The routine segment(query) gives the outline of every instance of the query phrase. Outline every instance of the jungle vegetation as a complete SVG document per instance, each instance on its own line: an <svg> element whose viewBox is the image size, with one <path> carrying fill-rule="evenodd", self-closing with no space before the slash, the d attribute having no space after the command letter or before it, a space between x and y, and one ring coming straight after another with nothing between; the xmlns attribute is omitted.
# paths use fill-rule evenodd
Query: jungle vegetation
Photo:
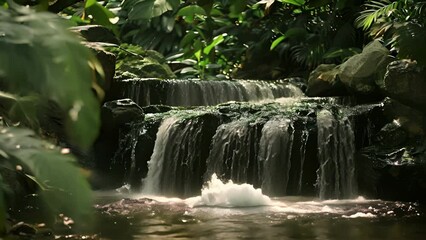
<svg viewBox="0 0 426 240"><path fill-rule="evenodd" d="M93 89L100 91L95 75L102 75L102 69L92 54L68 28L72 26L98 24L110 29L123 43L137 45L148 50L156 50L165 56L178 78L201 78L205 79L238 78L273 79L290 76L305 76L321 63L340 63L354 54L359 53L366 44L374 39L378 39L390 49L395 58L411 58L424 67L426 63L426 2L411 0L190 0L108 0L104 1L88 0L0 0L0 184L0 234L7 234L7 227L14 215L15 200L34 192L42 200L47 211L53 216L63 213L77 221L87 221L91 208L90 187L78 167L77 161L61 143L65 141L82 149L89 149L96 138L99 126L99 108L102 94L94 94Z"/></svg>

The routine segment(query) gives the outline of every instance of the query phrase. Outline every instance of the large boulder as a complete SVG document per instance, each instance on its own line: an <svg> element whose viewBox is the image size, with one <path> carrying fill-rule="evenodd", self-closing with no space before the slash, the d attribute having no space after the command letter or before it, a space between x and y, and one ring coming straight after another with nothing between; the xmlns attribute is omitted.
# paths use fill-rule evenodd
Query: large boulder
<svg viewBox="0 0 426 240"><path fill-rule="evenodd" d="M337 96L346 95L347 92L344 86L339 79L338 74L340 73L340 69L334 64L321 64L314 70L310 73L308 81L308 86L306 92L308 96L316 97Z"/></svg>
<svg viewBox="0 0 426 240"><path fill-rule="evenodd" d="M361 53L350 57L347 61L340 65L340 71L339 75L340 79L345 86L353 92L357 94L369 94L374 93L377 89L376 83L382 78L385 73L387 64L390 62L389 50L384 47L379 41L373 41L365 47Z"/></svg>
<svg viewBox="0 0 426 240"><path fill-rule="evenodd" d="M94 145L94 154L96 169L100 171L96 179L92 182L95 188L110 187L119 187L123 180L125 173L125 169L129 169L129 166L125 166L129 162L117 161L114 158L115 154L119 147L119 137L128 134L131 130L130 123L137 120L144 120L144 114L142 108L140 107L130 99L122 99L118 100L107 102L101 107L101 128L99 136ZM107 177L101 177L102 175Z"/></svg>
<svg viewBox="0 0 426 240"><path fill-rule="evenodd" d="M389 121L393 121L400 125L406 131L410 138L414 138L423 136L426 132L426 116L421 112L413 108L403 104L387 97L383 103L384 105L384 115Z"/></svg>
<svg viewBox="0 0 426 240"><path fill-rule="evenodd" d="M426 113L426 73L423 69L418 66L416 61L406 60L399 60L392 62L388 65L386 74L384 78L384 88L388 96L404 104L419 110Z"/></svg>
<svg viewBox="0 0 426 240"><path fill-rule="evenodd" d="M112 53L107 51L103 48L101 43L93 42L86 42L85 44L88 48L92 50L102 67L104 76L103 77L99 76L97 76L98 78L98 82L97 80L98 85L102 88L104 92L108 92L110 89L114 78L115 72L116 56Z"/></svg>
<svg viewBox="0 0 426 240"><path fill-rule="evenodd" d="M372 198L379 198L385 200L414 201L426 202L425 194L426 190L426 166L424 161L425 155L425 148L421 144L417 146L407 147L394 147L372 146L360 150L357 156L357 162L359 194Z"/></svg>
<svg viewBox="0 0 426 240"><path fill-rule="evenodd" d="M376 135L375 140L379 146L386 147L391 147L396 148L404 146L407 143L408 139L408 135L406 131L401 125L398 121L392 121L384 126Z"/></svg>
<svg viewBox="0 0 426 240"><path fill-rule="evenodd" d="M75 32L80 35L84 39L83 44L87 46L94 54L98 60L102 67L104 76L97 74L97 83L103 90L97 89L95 88L98 87L94 85L94 90L97 94L100 99L102 99L105 92L108 92L111 86L115 73L116 56L110 52L106 51L103 46L108 46L112 44L119 44L119 41L116 37L112 31L102 26L96 25L86 25L84 26L71 27L71 31Z"/></svg>

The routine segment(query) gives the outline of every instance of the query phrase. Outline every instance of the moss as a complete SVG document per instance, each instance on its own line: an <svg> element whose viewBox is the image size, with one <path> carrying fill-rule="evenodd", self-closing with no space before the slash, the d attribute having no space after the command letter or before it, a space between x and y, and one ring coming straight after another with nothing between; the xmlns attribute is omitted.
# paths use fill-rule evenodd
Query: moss
<svg viewBox="0 0 426 240"><path fill-rule="evenodd" d="M135 45L126 44L122 44L118 47L112 47L107 50L111 52L117 56L116 68L116 78L119 79L142 78L155 78L166 79L175 78L175 75L167 64L163 56L159 53L155 51L151 50L145 50L140 47Z"/></svg>

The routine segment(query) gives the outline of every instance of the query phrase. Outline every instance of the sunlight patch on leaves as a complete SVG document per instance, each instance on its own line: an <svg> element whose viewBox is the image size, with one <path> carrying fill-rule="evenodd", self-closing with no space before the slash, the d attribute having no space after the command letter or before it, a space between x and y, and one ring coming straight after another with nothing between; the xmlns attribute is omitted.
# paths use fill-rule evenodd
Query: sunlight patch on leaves
<svg viewBox="0 0 426 240"><path fill-rule="evenodd" d="M398 5L398 1L391 2L388 0L380 0L376 1L371 1L364 5L368 8L360 13L362 14L355 20L356 27L362 28L361 27L365 30L369 29L373 23L375 23L379 17L383 16L387 16L391 14L393 11L397 9Z"/></svg>
<svg viewBox="0 0 426 240"><path fill-rule="evenodd" d="M132 20L145 19L149 19L160 16L161 15L166 12L174 9L178 7L180 2L179 0L138 0L133 6L129 13L129 19Z"/></svg>

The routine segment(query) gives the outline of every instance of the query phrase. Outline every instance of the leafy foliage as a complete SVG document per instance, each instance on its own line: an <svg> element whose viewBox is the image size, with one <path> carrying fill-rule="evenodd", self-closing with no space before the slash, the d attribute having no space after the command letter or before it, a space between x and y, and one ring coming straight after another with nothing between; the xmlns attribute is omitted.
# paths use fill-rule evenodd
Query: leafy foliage
<svg viewBox="0 0 426 240"><path fill-rule="evenodd" d="M78 222L82 222L89 224L91 209L91 192L88 184L75 164L75 159L70 155L61 154L60 150L53 145L47 142L38 139L33 131L26 129L10 127L0 127L0 153L1 151L0 165L2 168L15 169L37 183L41 189L40 196L49 207L52 212L56 215L63 212ZM6 213L2 210L1 214Z"/></svg>
<svg viewBox="0 0 426 240"><path fill-rule="evenodd" d="M108 50L116 55L117 59L116 66L116 78L121 78L125 79L142 77L149 78L159 78L163 79L172 78L176 77L167 64L166 61L162 55L155 51L149 50L144 50L138 46L126 44L123 44L117 47L109 47Z"/></svg>
<svg viewBox="0 0 426 240"><path fill-rule="evenodd" d="M0 84L2 90L0 94L0 114L2 122L0 131L0 234L4 234L6 210L11 204L3 200L11 193L12 185L17 183L12 179L5 178L4 171L12 172L24 176L39 187L37 192L47 205L53 214L63 213L77 221L87 223L90 218L91 200L90 188L76 165L74 157L63 152L52 144L40 139L40 126L45 122L53 121L66 131L67 139L81 148L88 148L97 136L99 124L99 102L92 91L92 87L99 89L96 85L96 72L102 73L100 66L87 48L80 44L80 40L67 29L66 21L56 15L44 12L35 12L29 8L19 6L9 0L6 8L0 7ZM36 131L28 130L28 126Z"/></svg>
<svg viewBox="0 0 426 240"><path fill-rule="evenodd" d="M393 11L397 10L398 5L398 1L393 2L386 0L382 0L384 1L372 1L365 4L367 8L366 10L362 11L360 16L356 19L357 25L357 27L361 27L365 30L369 29L373 23L377 21L378 19L379 18L384 17L388 17Z"/></svg>
<svg viewBox="0 0 426 240"><path fill-rule="evenodd" d="M409 58L417 60L421 65L426 66L426 47L423 45L426 40L426 1L402 0L391 1L389 0L374 0L366 3L365 8L357 19L356 23L358 27L368 30L368 34L374 39L381 39L394 50L397 52L399 57L404 58Z"/></svg>
<svg viewBox="0 0 426 240"><path fill-rule="evenodd" d="M54 15L46 13L33 13L26 9L21 8L17 10L5 11L0 9L0 27L3 36L0 40L0 83L8 92L12 92L20 96L26 96L37 93L40 98L53 101L67 112L64 114L67 134L77 143L83 147L89 147L97 135L97 129L92 126L99 126L99 103L90 90L95 82L93 68L102 71L98 63L86 48L82 47L77 38L70 33L61 19ZM28 66L24 68L20 66Z"/></svg>
<svg viewBox="0 0 426 240"><path fill-rule="evenodd" d="M359 51L360 42L357 38L357 32L351 25L353 13L357 6L356 1L273 1L264 7L269 11L271 7L280 5L280 11L269 13L284 23L275 27L273 31L278 37L271 43L271 50L275 49L285 56L288 56L301 66L311 69L322 63L328 63L337 61L341 61Z"/></svg>
<svg viewBox="0 0 426 240"><path fill-rule="evenodd" d="M129 19L132 20L145 19L149 19L160 16L166 12L172 10L178 6L180 2L179 0L132 0L133 6L130 12L129 13Z"/></svg>
<svg viewBox="0 0 426 240"><path fill-rule="evenodd" d="M113 13L108 9L104 7L99 3L95 0L86 0L84 5L84 9L83 13L85 13L81 16L83 20L88 20L89 23L99 24L109 28L114 29L115 25L112 21L116 17L114 13Z"/></svg>
<svg viewBox="0 0 426 240"><path fill-rule="evenodd" d="M140 45L145 48L160 51L168 57L180 77L197 77L206 78L229 77L241 68L250 70L258 63L258 70L265 66L266 72L260 72L258 77L265 78L275 78L281 75L287 75L299 69L305 71L323 62L333 62L340 61L360 51L361 42L356 29L352 25L354 14L358 12L359 2L353 0L343 1L323 0L317 1L291 0L270 0L256 1L252 0L236 1L223 0L219 1L204 0L194 1L180 1L180 4L172 4L166 1L148 1L126 0L121 6L119 26L121 30L121 36L124 41ZM148 8L137 8L141 4L147 4L155 2L158 9L146 12Z"/></svg>

